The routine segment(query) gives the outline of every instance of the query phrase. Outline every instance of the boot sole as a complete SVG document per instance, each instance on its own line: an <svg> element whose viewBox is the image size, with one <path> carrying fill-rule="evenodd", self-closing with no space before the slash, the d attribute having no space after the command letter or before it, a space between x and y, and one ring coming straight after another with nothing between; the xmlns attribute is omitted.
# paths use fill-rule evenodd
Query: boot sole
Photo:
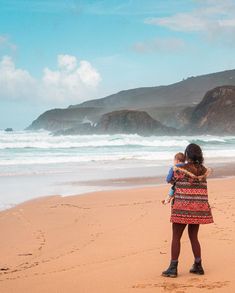
<svg viewBox="0 0 235 293"><path fill-rule="evenodd" d="M164 277L176 278L178 276L176 275L172 275L166 274L162 274L163 278Z"/></svg>
<svg viewBox="0 0 235 293"><path fill-rule="evenodd" d="M189 271L191 272L189 273L200 275L204 275L204 273L196 272Z"/></svg>

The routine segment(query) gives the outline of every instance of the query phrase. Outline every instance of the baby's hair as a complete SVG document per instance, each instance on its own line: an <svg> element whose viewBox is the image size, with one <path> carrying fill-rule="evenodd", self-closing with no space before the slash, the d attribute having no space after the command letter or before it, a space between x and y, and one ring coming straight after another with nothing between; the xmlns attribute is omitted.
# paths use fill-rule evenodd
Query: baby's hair
<svg viewBox="0 0 235 293"><path fill-rule="evenodd" d="M176 154L174 158L179 161L183 163L185 162L185 155L182 153L180 152Z"/></svg>

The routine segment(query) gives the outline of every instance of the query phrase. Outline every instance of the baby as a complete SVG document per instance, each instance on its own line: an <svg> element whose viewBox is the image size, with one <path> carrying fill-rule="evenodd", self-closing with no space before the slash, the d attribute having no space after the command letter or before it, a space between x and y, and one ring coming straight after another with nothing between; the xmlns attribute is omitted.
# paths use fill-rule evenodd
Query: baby
<svg viewBox="0 0 235 293"><path fill-rule="evenodd" d="M179 152L174 157L174 166L180 167L184 165L185 165L185 155L183 153ZM176 184L173 184L169 191L168 195L165 200L162 200L162 203L165 204L169 203L173 198L174 197L175 185ZM173 168L174 167L171 167L168 174L166 179L167 183L170 183L172 179L174 173Z"/></svg>

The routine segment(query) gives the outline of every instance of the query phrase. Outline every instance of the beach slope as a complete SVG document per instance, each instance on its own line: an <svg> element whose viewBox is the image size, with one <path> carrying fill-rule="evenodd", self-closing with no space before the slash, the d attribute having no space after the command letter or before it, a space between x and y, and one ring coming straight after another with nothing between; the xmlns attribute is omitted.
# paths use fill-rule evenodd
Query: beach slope
<svg viewBox="0 0 235 293"><path fill-rule="evenodd" d="M193 262L193 257L186 230L183 236L181 246L181 253L179 261L179 276L175 279L161 277L161 272L168 267L170 255L171 225L169 221L170 205L164 206L161 203L168 191L169 186L151 187L124 190L106 191L68 197L52 196L26 202L13 208L0 213L0 229L1 233L0 250L0 292L8 293L12 292L23 293L56 293L60 292L83 293L176 292L180 293L187 292L235 292L235 281L234 277L235 257L234 251L235 235L235 179L212 179L208 181L209 191L209 200L212 210L215 223L208 225L201 225L200 230L203 263L205 271L205 276L190 275L189 270Z"/></svg>

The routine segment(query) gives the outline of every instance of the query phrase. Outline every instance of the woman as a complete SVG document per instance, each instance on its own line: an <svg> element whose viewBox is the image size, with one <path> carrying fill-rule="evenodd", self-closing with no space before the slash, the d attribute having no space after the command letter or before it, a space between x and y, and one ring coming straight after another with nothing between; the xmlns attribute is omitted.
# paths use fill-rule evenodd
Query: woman
<svg viewBox="0 0 235 293"><path fill-rule="evenodd" d="M207 183L206 178L208 174L208 170L203 165L204 158L200 146L193 144L189 144L185 151L185 155L187 163L183 166L174 168L174 175L172 181L175 185L175 189L174 200L171 211L172 232L173 232L171 248L171 262L169 267L166 271L162 272L162 276L169 277L176 277L177 275L178 258L180 253L180 239L187 224L188 226L188 233L191 243L193 253L195 258L194 263L189 273L200 274L201 276L204 272L201 261L201 248L198 239L198 233L200 224L206 224L213 223L213 219L210 206L208 202L207 187Z"/></svg>

